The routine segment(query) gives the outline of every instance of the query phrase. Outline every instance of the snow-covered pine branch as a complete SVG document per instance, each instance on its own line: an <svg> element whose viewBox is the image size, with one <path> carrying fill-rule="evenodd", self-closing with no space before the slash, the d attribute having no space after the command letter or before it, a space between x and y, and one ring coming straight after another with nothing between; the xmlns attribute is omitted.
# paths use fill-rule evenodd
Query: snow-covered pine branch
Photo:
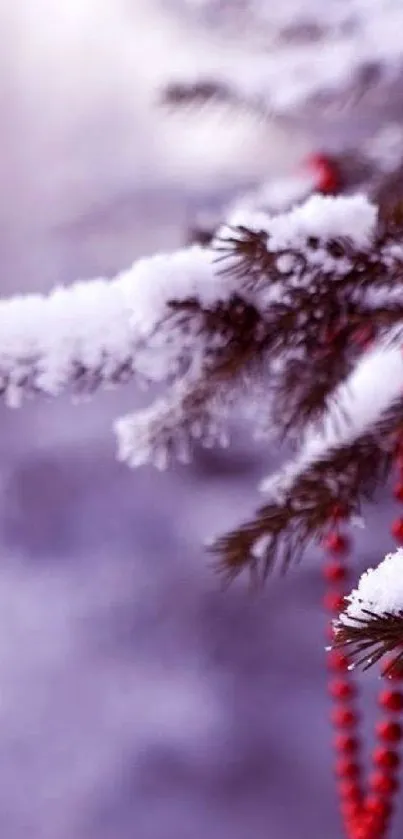
<svg viewBox="0 0 403 839"><path fill-rule="evenodd" d="M78 282L68 287L57 287L48 295L38 294L14 297L0 302L0 389L8 405L18 405L23 397L36 392L55 397L65 389L88 393L100 386L110 386L138 373L154 380L162 380L174 374L178 364L185 365L188 348L194 361L197 348L203 350L203 336L199 336L196 315L194 333L189 335L189 324L185 329L166 327L166 322L174 318L169 302L196 297L202 306L210 307L221 298L225 299L231 291L231 279L217 283L211 253L198 247L192 247L172 254L160 255L141 260L112 280L102 279Z"/></svg>
<svg viewBox="0 0 403 839"><path fill-rule="evenodd" d="M134 465L150 460L161 464L172 454L188 459L194 438L208 445L226 440L224 423L227 409L242 388L251 389L259 379L267 388L272 422L280 433L304 433L304 446L298 460L278 481L274 500L259 511L253 520L217 543L217 549L230 573L255 562L254 551L263 536L266 542L264 566L267 570L280 552L285 562L303 548L313 533L323 529L336 503L354 512L379 483L389 463L393 435L402 420L403 362L399 346L391 339L403 318L402 224L399 214L379 220L376 207L362 195L335 198L316 195L287 212L275 215L240 210L220 228L210 248L197 247L141 260L113 280L95 280L57 289L48 296L32 295L0 302L0 388L9 404L18 404L23 396L38 392L51 396L66 390L90 392L100 385L112 385L135 374L168 385L169 393L144 412L120 419L116 425L120 458ZM362 359L353 340L356 330L371 323L377 346Z"/></svg>
<svg viewBox="0 0 403 839"><path fill-rule="evenodd" d="M212 441L223 438L223 421L229 398L241 380L250 388L252 380L263 377L270 398L272 423L280 433L299 433L306 422L324 413L331 391L347 374L352 365L351 338L357 329L370 324L376 335L377 327L384 329L402 319L401 297L386 305L391 295L389 285L400 267L399 250L391 258L391 245L383 235L374 249L377 216L375 207L362 196L335 199L314 195L302 205L287 213L271 216L261 213L236 213L218 233L213 246L216 254L217 284L230 275L236 282L236 291L224 305L203 311L197 299L177 303L176 309L191 320L198 313L204 321L204 331L221 341L219 351L211 354L206 367L180 384L176 391L143 413L127 417L117 423L120 457L134 465L150 459L162 462L164 444L169 454L188 452L193 438ZM364 303L366 286L371 282L372 299ZM337 330L337 340L329 341L329 333ZM184 398L187 408L178 409Z"/></svg>
<svg viewBox="0 0 403 839"><path fill-rule="evenodd" d="M328 252L327 241L349 237L353 248L370 250L376 225L376 208L363 197L328 199L314 195L300 207L276 216L249 213L230 221L231 225L243 221L241 241L232 238L231 228L223 228L212 250L193 247L174 253L142 259L112 280L98 279L58 288L48 295L19 296L0 302L0 388L8 403L14 404L33 391L54 395L69 387L90 390L102 384L112 384L139 371L156 380L168 379L195 357L196 349L205 353L207 337L209 350L233 339L236 329L246 330L239 305L229 312L228 303L244 302L261 315L277 314L274 304L280 302L287 309L292 286L310 289L312 280L320 273L340 279L352 265L340 253L334 257ZM272 339L279 340L275 322L271 321ZM225 271L217 259L224 246ZM246 258L245 272L239 270ZM288 297L281 292L286 285Z"/></svg>
<svg viewBox="0 0 403 839"><path fill-rule="evenodd" d="M349 517L360 514L363 501L372 500L376 491L388 477L403 421L403 355L401 345L394 335L364 356L344 383L337 389L321 426L308 428L299 456L276 474L263 482L261 489L270 498L252 518L230 533L218 538L211 550L217 555L219 568L230 578L245 569L265 578L276 562L284 567L299 558L310 542L320 540L336 516Z"/></svg>
<svg viewBox="0 0 403 839"><path fill-rule="evenodd" d="M334 623L334 647L347 647L354 660L352 666L363 665L365 670L387 653L393 654L385 670L386 674L396 672L396 668L402 673L403 656L403 547L393 553L388 554L377 567L368 569L360 578L357 588L347 597L345 610Z"/></svg>

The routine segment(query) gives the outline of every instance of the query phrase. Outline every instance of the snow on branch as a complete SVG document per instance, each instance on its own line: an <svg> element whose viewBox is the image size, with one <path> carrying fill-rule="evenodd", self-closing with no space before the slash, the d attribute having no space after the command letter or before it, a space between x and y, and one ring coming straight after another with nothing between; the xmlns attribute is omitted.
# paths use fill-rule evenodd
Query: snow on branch
<svg viewBox="0 0 403 839"><path fill-rule="evenodd" d="M300 455L284 469L263 483L262 490L269 495L269 501L257 511L254 517L228 534L217 539L210 550L218 557L218 568L230 578L246 568L254 575L260 575L265 578L276 562L284 568L299 558L310 542L322 538L335 512L342 510L344 516L359 515L363 501L372 500L376 491L385 481L392 465L398 436L403 424L403 356L401 346L391 339L364 356L347 380L337 390L321 427L314 426L307 431Z"/></svg>
<svg viewBox="0 0 403 839"><path fill-rule="evenodd" d="M239 210L219 230L210 248L192 247L173 253L141 260L112 280L95 280L55 289L49 296L33 295L0 301L0 389L9 405L18 405L22 397L39 392L53 397L65 389L83 394L127 380L135 374L152 381L165 381L174 386L166 401L162 399L144 414L124 418L116 425L120 457L132 465L148 458L161 461L164 447L169 454L190 449L192 439L223 439L223 418L232 399L241 386L250 386L256 379L269 380L273 395L272 423L283 433L298 431L324 413L332 390L348 375L354 356L350 341L356 330L370 323L375 334L394 325L402 316L401 227L396 219L380 225L376 207L362 195L333 198L315 195L290 211L274 215Z"/></svg>
<svg viewBox="0 0 403 839"><path fill-rule="evenodd" d="M196 247L141 260L113 280L97 280L57 289L48 296L32 295L0 302L0 389L9 404L18 404L23 396L38 392L52 396L65 389L88 393L101 385L112 385L135 375L168 384L168 394L142 413L121 418L116 424L119 457L133 466L150 460L162 466L172 454L188 460L195 438L205 444L226 443L225 418L235 399L263 386L267 389L270 421L280 435L303 436L302 451L297 460L268 487L273 499L259 510L254 519L218 541L214 548L228 574L256 565L257 548L265 574L278 557L286 564L303 550L309 540L325 528L335 504L357 513L363 499L371 497L389 469L396 431L403 422L403 366L399 328L403 320L403 276L402 219L398 212L378 219L377 208L362 195L335 198L313 195L303 204L278 215L243 211L223 225L209 248ZM371 325L374 349L364 355L355 342L356 330Z"/></svg>
<svg viewBox="0 0 403 839"><path fill-rule="evenodd" d="M54 395L66 388L92 390L102 384L113 384L141 370L154 379L164 379L172 375L179 358L206 348L204 341L209 331L210 345L220 346L220 331L227 344L245 324L239 308L244 304L264 315L274 301L281 299L280 285L285 282L308 286L315 270L339 273L348 266L347 260L333 257L326 251L326 237L354 234L356 247L371 243L377 211L364 197L329 199L314 195L302 207L278 216L248 214L243 219L251 226L242 228L241 248L222 228L212 250L197 247L141 260L112 280L100 279L57 288L50 295L28 295L0 301L0 389L9 403L14 404L31 391ZM240 262L246 259L248 278L239 275ZM217 260L223 244L226 264L225 271ZM262 229L256 234L256 223Z"/></svg>
<svg viewBox="0 0 403 839"><path fill-rule="evenodd" d="M361 665L366 669L376 662L386 653L395 653L385 672L391 672L395 666L403 663L403 547L390 554L376 567L368 569L361 577L357 587L346 599L346 607L344 611L334 623L334 647L348 647L354 659L354 666Z"/></svg>
<svg viewBox="0 0 403 839"><path fill-rule="evenodd" d="M162 449L172 456L176 449L190 451L192 439L210 440L223 437L222 424L230 396L241 382L249 386L262 376L272 396L271 420L280 433L298 433L307 421L323 414L330 392L347 374L351 366L351 337L358 328L370 324L372 329L393 325L402 315L401 303L395 301L390 309L378 300L375 308L358 301L357 293L374 275L382 290L385 279L384 252L372 253L377 217L376 208L362 196L334 199L314 195L304 204L287 213L271 216L261 213L238 214L219 230L213 243L217 284L230 277L238 290L226 300L205 309L197 298L174 302L172 306L184 328L198 317L206 338L203 365L195 376L195 369L170 395L145 412L124 418L116 426L120 457L132 465L155 459L162 463ZM337 338L329 342L329 331L338 328ZM391 263L388 255L388 277Z"/></svg>
<svg viewBox="0 0 403 839"><path fill-rule="evenodd" d="M149 462L161 469L165 468L171 458L183 463L190 462L192 442L201 440L206 448L216 445L228 446L226 423L228 403L219 390L219 382L207 377L201 376L192 382L192 377L188 376L174 385L168 397L159 399L147 409L120 418L114 423L118 444L118 458L133 468Z"/></svg>
<svg viewBox="0 0 403 839"><path fill-rule="evenodd" d="M112 385L127 379L137 372L144 372L152 378L163 379L172 373L179 356L184 356L191 337L183 334L179 343L175 345L175 329L164 333L164 321L172 315L169 305L171 300L182 300L194 295L207 307L229 292L230 281L217 283L210 253L196 247L174 253L141 260L112 280L102 279L79 282L69 287L58 287L48 295L29 295L0 301L0 389L9 405L18 405L22 397L34 393L53 396L68 388L80 392L90 392L102 385ZM198 344L196 327L191 343L194 354ZM155 331L161 324L161 337Z"/></svg>

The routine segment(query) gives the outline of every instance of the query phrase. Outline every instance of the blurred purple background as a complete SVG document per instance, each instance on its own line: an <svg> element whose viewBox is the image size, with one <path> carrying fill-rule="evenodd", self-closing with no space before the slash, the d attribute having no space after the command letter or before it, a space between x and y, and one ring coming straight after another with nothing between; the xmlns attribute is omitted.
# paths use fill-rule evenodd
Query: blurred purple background
<svg viewBox="0 0 403 839"><path fill-rule="evenodd" d="M226 453L198 452L192 466L161 474L149 468L133 472L115 461L112 419L144 400L129 386L113 393L97 394L91 403L72 406L68 400L32 402L15 414L1 406L0 540L0 835L6 839L268 839L338 839L341 835L332 774L319 559L314 553L284 579L273 579L263 593L252 597L243 581L222 593L202 548L203 540L246 515L257 501L256 481L273 467L275 460L236 428L233 448ZM26 0L23 9L0 0L3 51L0 60L0 189L0 254L2 295L49 288L56 283L117 272L140 255L179 245L198 207L219 202L227 189L290 166L318 139L295 129L285 149L282 128L202 113L187 120L164 116L154 105L157 88L177 62L190 63L195 48L204 49L200 35L182 30L148 0L58 0ZM393 510L387 496L369 513L367 531L356 531L356 576L393 546L388 529ZM373 722L377 677L374 673L361 677L368 740ZM399 818L391 835L399 836Z"/></svg>

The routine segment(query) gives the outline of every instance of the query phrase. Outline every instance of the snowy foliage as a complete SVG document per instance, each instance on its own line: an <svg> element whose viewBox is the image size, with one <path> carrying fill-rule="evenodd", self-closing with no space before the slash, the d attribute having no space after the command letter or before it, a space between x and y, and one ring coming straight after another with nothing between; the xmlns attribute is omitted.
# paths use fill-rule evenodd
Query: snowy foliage
<svg viewBox="0 0 403 839"><path fill-rule="evenodd" d="M159 322L167 316L169 301L194 295L207 306L227 292L224 283L220 287L215 280L210 254L200 248L193 247L186 250L141 260L112 280L102 279L79 282L70 287L58 287L48 296L38 295L19 296L0 302L0 388L9 404L18 404L23 396L36 391L53 397L69 386L82 392L127 379L135 372L142 372L154 379L167 378L177 359L183 355L188 338L184 337L179 346L175 345L171 332L162 343L157 335L154 341L152 337ZM144 357L143 346L149 341L153 364ZM193 354L198 343L195 337L191 342Z"/></svg>
<svg viewBox="0 0 403 839"><path fill-rule="evenodd" d="M347 379L336 389L329 404L327 413L320 423L307 428L298 457L285 467L284 471L263 480L261 484L261 491L265 494L286 498L297 478L313 464L321 460L331 451L335 452L358 439L369 430L375 427L386 411L399 400L403 391L403 355L400 345L390 337L362 357ZM322 483L328 481L325 474ZM334 480L329 475L329 481Z"/></svg>
<svg viewBox="0 0 403 839"><path fill-rule="evenodd" d="M403 610L403 547L393 553L389 553L377 567L368 569L360 578L357 589L353 590L347 598L348 605L340 617L340 622L345 625L354 624L360 619L365 619L368 612L381 617L386 614L396 615Z"/></svg>
<svg viewBox="0 0 403 839"><path fill-rule="evenodd" d="M209 444L223 437L222 420L234 382L216 384L214 377L214 356L224 348L227 338L218 329L208 334L203 327L203 314L228 301L236 293L264 319L272 304L287 299L283 284L309 287L310 279L319 272L341 279L352 267L349 259L328 255L326 241L348 237L351 247L360 250L369 248L375 231L377 210L364 196L333 198L314 195L287 213L272 215L239 209L218 232L211 250L195 246L174 253L141 260L112 280L100 279L55 289L49 296L33 295L2 301L0 305L0 387L9 405L17 405L24 395L39 392L52 396L67 388L79 393L90 392L100 386L111 386L136 374L149 381L177 381L168 399L157 402L148 413L122 420L117 425L120 457L132 464L143 462L165 447L173 452L178 445L183 457L191 438L201 438ZM232 239L234 227L259 232L263 237L268 254L279 255L273 262L272 279L262 277L251 286L231 270L231 256L224 271L217 257ZM392 346L363 360L347 384L346 393L366 376L366 370L379 370L379 386L384 382L385 400L377 399L378 413L390 402L398 386L398 379L383 377L385 364L397 363L398 354ZM185 301L197 301L198 310L187 316L171 307ZM321 244L314 251L307 245L312 236ZM186 426L181 444L181 420ZM371 388L370 408L375 411ZM343 397L335 401L344 408ZM372 380L373 387L379 387L377 378ZM329 421L333 425L333 414L330 410ZM369 398L364 388L362 399Z"/></svg>
<svg viewBox="0 0 403 839"><path fill-rule="evenodd" d="M397 220L388 227L377 205L365 193L335 197L318 194L314 171L302 168L296 175L261 184L230 202L207 247L192 247L140 260L113 279L100 278L54 289L51 294L16 297L0 302L0 391L10 407L36 392L52 397L66 390L76 395L119 384L133 378L168 388L146 409L115 421L119 458L134 467L151 461L161 468L172 458L189 461L195 441L206 446L228 444L227 420L236 401L248 401L248 415L254 422L255 394L265 392L266 435L287 438L301 446L293 461L261 486L270 501L253 519L221 543L237 572L258 555L271 568L281 527L290 527L291 537L283 552L288 561L294 546L299 550L326 524L329 504L351 492L350 515L356 514L363 498L372 498L374 481L359 461L369 450L376 461L374 475L383 475L401 419L400 404L403 391L403 358L400 347L402 314L402 224ZM195 81L208 70L213 81L203 92L221 88L225 97L265 112L285 114L319 95L355 95L370 84L392 83L403 66L403 51L400 35L403 13L401 2L368 0L321 3L268 4L251 0L231 6L231 21L246 20L268 39L256 49L215 54L211 64L199 52L193 65ZM392 176L402 161L400 127L391 123L367 142L362 155L383 176ZM202 2L183 4L216 20L227 18L222 3ZM361 327L373 329L373 345L369 351L354 343ZM381 428L386 446L379 442Z"/></svg>

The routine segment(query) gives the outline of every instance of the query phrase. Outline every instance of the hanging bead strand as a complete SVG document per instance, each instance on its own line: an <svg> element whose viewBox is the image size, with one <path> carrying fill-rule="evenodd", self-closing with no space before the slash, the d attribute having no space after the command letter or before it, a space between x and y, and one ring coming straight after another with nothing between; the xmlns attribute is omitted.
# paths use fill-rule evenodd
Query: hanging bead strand
<svg viewBox="0 0 403 839"><path fill-rule="evenodd" d="M358 732L359 718L356 707L357 691L348 656L334 648L328 655L329 680L328 690L334 705L330 716L335 729L334 746L336 756L335 771L337 777L341 815L347 839L385 839L393 809L393 799L399 787L398 773L401 761L399 750L403 737L403 691L399 688L403 686L403 663L392 664L387 660L381 667L381 673L384 683L377 699L383 713L375 728L376 743L372 753L371 770L364 789L361 761L361 740ZM340 516L322 542L327 557L323 569L323 576L326 582L323 605L332 618L342 610L345 588L348 575L348 558L350 551L349 538L340 531ZM398 480L394 488L395 499L403 504L403 443L400 441L397 451ZM403 542L403 517L398 517L392 522L391 531L398 544ZM332 637L332 620L327 629L328 636Z"/></svg>

